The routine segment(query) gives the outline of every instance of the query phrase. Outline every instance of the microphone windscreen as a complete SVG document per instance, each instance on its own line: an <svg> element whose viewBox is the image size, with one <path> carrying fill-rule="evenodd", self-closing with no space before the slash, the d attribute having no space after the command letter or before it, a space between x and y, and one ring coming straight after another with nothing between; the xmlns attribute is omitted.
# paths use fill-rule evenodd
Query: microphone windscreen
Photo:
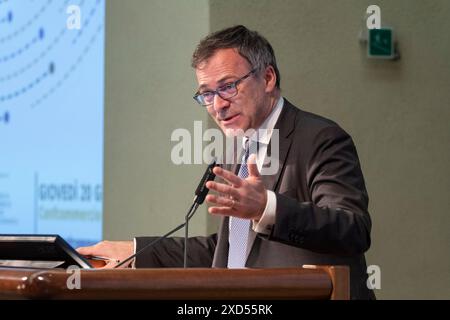
<svg viewBox="0 0 450 320"><path fill-rule="evenodd" d="M205 198L209 191L210 190L206 187L206 183L215 179L215 174L213 173L213 169L216 165L216 161L214 160L207 168L195 192L196 197L196 201L199 205L203 203Z"/></svg>

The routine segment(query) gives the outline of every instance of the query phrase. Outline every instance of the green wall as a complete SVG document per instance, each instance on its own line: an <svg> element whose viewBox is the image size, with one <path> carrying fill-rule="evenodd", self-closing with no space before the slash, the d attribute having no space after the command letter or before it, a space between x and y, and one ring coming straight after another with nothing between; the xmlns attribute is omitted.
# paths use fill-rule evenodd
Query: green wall
<svg viewBox="0 0 450 320"><path fill-rule="evenodd" d="M204 169L201 165L175 166L171 160L171 149L175 144L170 141L172 130L179 128L186 128L192 131L194 120L206 121L207 113L191 99L196 87L194 75L190 66L190 57L199 38L207 34L209 29L207 1L189 1L107 0L106 39L105 120L104 235L104 239L128 239L136 235L160 235L184 221L185 212L193 200L193 192ZM205 233L206 209L201 207L194 218L190 229L192 234Z"/></svg>
<svg viewBox="0 0 450 320"><path fill-rule="evenodd" d="M105 172L105 239L125 239L138 234L160 234L182 221L186 207L205 166L175 166L170 163L170 133L177 127L192 128L194 120L209 121L204 110L197 108L191 97L196 85L194 74L189 65L190 56L199 39L209 32L236 24L244 24L266 36L274 47L281 72L283 95L303 109L332 118L351 134L357 146L370 197L370 212L373 220L372 247L367 254L368 263L381 266L381 290L376 291L379 298L450 298L450 201L448 196L450 188L450 125L450 45L446 31L450 29L450 2L446 0L422 1L410 0L380 1L350 0L254 0L129 1L107 0ZM381 6L382 24L393 27L397 37L401 59L397 62L369 60L366 56L365 45L359 41L359 33L365 26L365 10L370 3ZM192 224L192 234L204 234L214 231L215 222L208 218L204 207L200 209Z"/></svg>

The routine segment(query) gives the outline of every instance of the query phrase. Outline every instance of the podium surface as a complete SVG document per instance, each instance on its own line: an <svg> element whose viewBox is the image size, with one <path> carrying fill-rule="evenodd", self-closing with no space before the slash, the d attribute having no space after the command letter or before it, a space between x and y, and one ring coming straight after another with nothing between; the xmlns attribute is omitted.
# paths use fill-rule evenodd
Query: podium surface
<svg viewBox="0 0 450 320"><path fill-rule="evenodd" d="M0 299L156 299L167 300L184 299L188 300L207 299L237 300L242 299L293 299L297 300L304 299L320 300L337 299L349 299L349 269L345 266L310 266L305 268L249 269L224 269L206 268L176 269L172 268L150 269L98 269L88 270L40 269L0 268Z"/></svg>

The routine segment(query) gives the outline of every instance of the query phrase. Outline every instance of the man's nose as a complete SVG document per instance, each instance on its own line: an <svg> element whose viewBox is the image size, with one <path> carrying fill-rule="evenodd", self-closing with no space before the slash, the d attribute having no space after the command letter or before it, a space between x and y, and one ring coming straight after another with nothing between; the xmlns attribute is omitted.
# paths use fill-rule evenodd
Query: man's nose
<svg viewBox="0 0 450 320"><path fill-rule="evenodd" d="M214 110L218 113L224 109L228 107L229 107L229 101L220 97L219 94L216 94L214 97L214 102L213 107L214 105Z"/></svg>

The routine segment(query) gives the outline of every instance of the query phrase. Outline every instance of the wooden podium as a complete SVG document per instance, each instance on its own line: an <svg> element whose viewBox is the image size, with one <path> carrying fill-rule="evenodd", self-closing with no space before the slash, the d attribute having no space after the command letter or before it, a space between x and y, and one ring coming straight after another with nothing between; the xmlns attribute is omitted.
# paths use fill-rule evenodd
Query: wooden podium
<svg viewBox="0 0 450 320"><path fill-rule="evenodd" d="M259 269L168 269L154 269L78 270L80 289L69 289L68 284L75 274L62 269L36 269L0 268L0 299L143 299L184 300L209 299L232 300L246 299L250 300L269 299L334 299L349 299L349 268L344 266L305 266L301 268Z"/></svg>

